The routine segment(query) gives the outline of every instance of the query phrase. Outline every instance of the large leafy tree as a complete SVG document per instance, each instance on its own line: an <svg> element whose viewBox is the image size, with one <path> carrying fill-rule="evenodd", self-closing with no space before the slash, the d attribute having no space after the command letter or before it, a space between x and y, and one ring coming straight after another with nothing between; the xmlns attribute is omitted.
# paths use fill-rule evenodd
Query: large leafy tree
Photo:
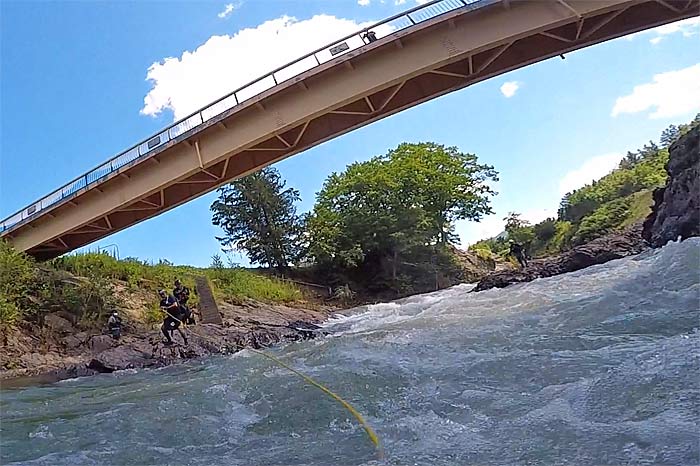
<svg viewBox="0 0 700 466"><path fill-rule="evenodd" d="M225 235L217 238L225 248L233 248L246 252L252 262L283 269L300 257L301 221L296 212L295 202L299 200L299 192L292 188L285 188L286 184L276 169L269 167L232 182L218 189L219 198L210 206L213 213L213 224L221 227Z"/></svg>
<svg viewBox="0 0 700 466"><path fill-rule="evenodd" d="M308 220L308 228L311 254L319 263L332 263L341 267L356 267L389 259L393 265L392 275L396 276L396 265L420 248L447 243L455 238L453 234L454 221L461 219L480 220L482 216L492 212L488 201L494 193L487 182L497 179L497 173L491 166L479 164L475 155L461 153L456 148L430 143L416 144L402 144L388 153L365 162L352 164L342 173L335 173L328 177L317 197L317 202Z"/></svg>

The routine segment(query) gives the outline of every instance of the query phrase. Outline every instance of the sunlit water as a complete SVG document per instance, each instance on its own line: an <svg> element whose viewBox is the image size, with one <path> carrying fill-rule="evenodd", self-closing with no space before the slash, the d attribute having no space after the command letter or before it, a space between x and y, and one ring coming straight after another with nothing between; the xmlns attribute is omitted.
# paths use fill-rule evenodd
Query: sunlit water
<svg viewBox="0 0 700 466"><path fill-rule="evenodd" d="M273 350L280 357L343 395L363 413L380 436L385 452L381 460L362 430L344 409L314 388L269 361L248 352L163 369L117 373L2 393L1 463L31 465L360 465L564 464L579 465L620 464L699 464L700 364L699 279L700 243L697 239L574 273L498 290L469 295L469 284L389 304L370 306L349 317L338 317L325 325L333 336Z"/></svg>

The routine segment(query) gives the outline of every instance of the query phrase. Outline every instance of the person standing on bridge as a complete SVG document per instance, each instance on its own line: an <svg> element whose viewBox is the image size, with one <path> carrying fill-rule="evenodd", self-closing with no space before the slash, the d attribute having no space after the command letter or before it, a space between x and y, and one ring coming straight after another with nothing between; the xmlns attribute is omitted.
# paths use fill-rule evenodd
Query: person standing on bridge
<svg viewBox="0 0 700 466"><path fill-rule="evenodd" d="M166 339L165 343L169 345L173 343L172 337L171 335L174 330L178 330L185 344L188 345L188 341L184 332L180 329L180 325L184 316L181 311L179 303L172 295L168 295L165 290L160 289L158 293L161 299L160 304L160 308L165 312L166 316L162 325L161 330Z"/></svg>

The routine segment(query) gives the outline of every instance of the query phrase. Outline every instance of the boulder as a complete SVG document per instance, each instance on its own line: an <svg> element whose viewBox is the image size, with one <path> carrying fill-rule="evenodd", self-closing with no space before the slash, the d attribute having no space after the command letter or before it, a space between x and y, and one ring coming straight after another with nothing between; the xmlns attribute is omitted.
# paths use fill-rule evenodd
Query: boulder
<svg viewBox="0 0 700 466"><path fill-rule="evenodd" d="M555 256L531 261L528 267L524 269L510 269L492 273L483 278L472 291L476 292L494 288L502 288L515 283L529 282L538 278L543 278L578 270L597 264L601 264L613 260L640 253L648 247L641 235L642 229L642 224L638 223L620 232L613 233L576 247L571 250Z"/></svg>
<svg viewBox="0 0 700 466"><path fill-rule="evenodd" d="M57 333L64 334L74 333L75 330L71 322L64 318L54 313L44 316L44 325L49 328L53 331Z"/></svg>
<svg viewBox="0 0 700 466"><path fill-rule="evenodd" d="M61 341L65 347L69 349L73 349L77 348L84 343L83 342L80 338L79 338L74 335L67 335L69 336L63 338Z"/></svg>
<svg viewBox="0 0 700 466"><path fill-rule="evenodd" d="M90 338L89 343L89 347L94 353L98 353L115 346L115 340L111 336L107 335L97 335Z"/></svg>
<svg viewBox="0 0 700 466"><path fill-rule="evenodd" d="M96 371L105 373L132 368L141 368L153 365L150 355L143 352L127 346L120 346L100 352L88 363L88 368Z"/></svg>
<svg viewBox="0 0 700 466"><path fill-rule="evenodd" d="M669 150L669 160L666 167L668 174L667 185L654 191L654 204L652 212L645 222L643 236L652 247L661 247L669 241L700 235L700 127L695 127L672 145Z"/></svg>

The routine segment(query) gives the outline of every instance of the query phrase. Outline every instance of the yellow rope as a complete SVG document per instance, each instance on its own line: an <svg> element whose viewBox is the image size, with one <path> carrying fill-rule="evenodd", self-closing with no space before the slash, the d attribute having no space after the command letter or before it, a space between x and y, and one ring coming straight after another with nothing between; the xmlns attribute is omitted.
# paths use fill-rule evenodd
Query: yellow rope
<svg viewBox="0 0 700 466"><path fill-rule="evenodd" d="M383 457L383 452L379 438L371 427L364 418L351 404L319 382L293 368L276 357L259 350L251 348L246 348L247 350L260 355L272 361L278 365L301 377L304 381L317 388L338 402L353 415L366 432L369 438L378 451L380 458ZM184 326L187 327L186 323L174 316L165 309L160 309L165 313ZM207 336L198 333L190 330L196 335L215 344L213 340Z"/></svg>

